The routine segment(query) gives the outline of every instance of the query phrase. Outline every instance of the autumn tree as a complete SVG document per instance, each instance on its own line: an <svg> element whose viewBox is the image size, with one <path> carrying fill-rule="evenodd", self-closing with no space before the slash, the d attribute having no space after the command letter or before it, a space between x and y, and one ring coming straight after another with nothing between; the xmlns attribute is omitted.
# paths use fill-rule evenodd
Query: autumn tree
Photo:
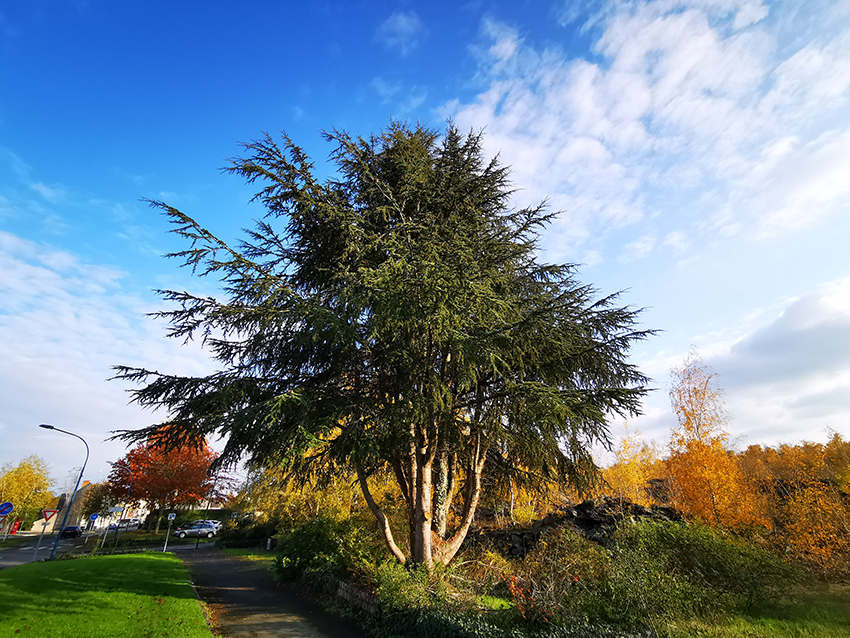
<svg viewBox="0 0 850 638"><path fill-rule="evenodd" d="M89 485L83 495L81 503L81 510L84 518L86 519L95 513L102 517L108 514L110 508L118 502L112 488L108 482L103 482Z"/></svg>
<svg viewBox="0 0 850 638"><path fill-rule="evenodd" d="M46 462L39 457L34 455L22 460L17 466L7 463L0 468L0 502L11 502L15 508L12 516L8 517L9 522L21 517L23 527L40 518L42 509L54 498L50 491L51 482L48 476L49 471Z"/></svg>
<svg viewBox="0 0 850 638"><path fill-rule="evenodd" d="M576 280L574 266L538 263L538 234L553 217L540 206L519 210L508 207L511 193L507 169L484 157L480 135L463 135L450 125L443 136L432 130L393 123L381 134L364 140L338 132L327 134L338 175L320 183L307 156L285 136L281 147L269 137L245 145L249 157L235 159L228 170L262 186L256 198L268 212L238 249L228 246L187 215L163 203L155 202L190 246L176 255L202 276L220 277L224 288L221 298L194 295L186 291L162 291L177 308L160 314L171 323L170 337L200 339L221 365L220 371L200 379L120 366L117 377L142 384L133 397L140 405L164 407L175 426L173 445L186 436L224 435L228 438L220 463L233 463L247 455L256 466L279 463L300 480L352 472L391 552L398 560L427 565L450 562L467 534L481 495L481 476L496 450L512 465L542 480L582 483L597 472L588 449L593 442L608 440L608 415L637 413L647 380L625 357L631 345L649 333L635 329L637 310L616 306L616 296L602 296ZM407 529L399 539L369 487L368 478L383 471L394 477L407 511ZM125 434L131 440L143 440L148 431Z"/></svg>
<svg viewBox="0 0 850 638"><path fill-rule="evenodd" d="M826 445L804 441L795 445L783 444L775 448L750 447L741 455L745 472L760 485L768 501L768 511L773 527L772 542L782 551L815 570L843 575L850 573L850 496L847 489L847 478L850 473L850 445L836 433Z"/></svg>
<svg viewBox="0 0 850 638"><path fill-rule="evenodd" d="M679 509L706 522L725 527L765 522L763 510L757 491L746 480L728 443L729 435L726 429L727 419L721 391L716 385L716 374L703 363L696 350L692 349L683 365L672 371L673 384L669 394L679 425L671 432L670 453L667 464L671 479L674 502Z"/></svg>
<svg viewBox="0 0 850 638"><path fill-rule="evenodd" d="M617 498L639 504L648 506L654 503L648 491L649 480L657 474L664 474L659 465L660 456L654 444L647 443L641 439L639 430L630 433L627 426L626 431L615 450L615 462L603 471L603 475L608 487L612 490Z"/></svg>
<svg viewBox="0 0 850 638"><path fill-rule="evenodd" d="M135 503L146 502L150 508L158 511L156 529L158 533L163 515L167 509L200 503L208 497L216 479L210 475L210 468L217 455L204 443L187 443L171 449L156 444L156 440L149 440L128 452L126 456L113 465L108 481L112 497L123 503L129 489L129 501ZM118 466L129 468L129 473L121 470Z"/></svg>

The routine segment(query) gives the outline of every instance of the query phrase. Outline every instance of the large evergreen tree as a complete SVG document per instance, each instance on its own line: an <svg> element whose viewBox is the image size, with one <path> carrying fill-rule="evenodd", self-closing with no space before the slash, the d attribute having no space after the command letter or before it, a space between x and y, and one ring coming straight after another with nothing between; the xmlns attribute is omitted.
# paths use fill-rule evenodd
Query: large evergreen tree
<svg viewBox="0 0 850 638"><path fill-rule="evenodd" d="M616 306L616 295L598 298L595 290L576 281L573 266L540 264L536 256L538 234L551 217L542 207L511 210L507 168L484 158L479 134L463 135L450 125L444 134L393 122L384 133L366 140L338 132L326 135L339 176L320 183L307 156L285 136L281 146L268 137L246 145L247 157L235 159L228 170L262 186L256 198L269 211L238 249L230 248L180 211L156 201L191 247L176 255L199 274L220 277L224 290L221 300L177 291L161 291L177 308L160 314L170 321L172 338L200 337L221 365L220 372L199 379L119 366L118 377L140 383L133 397L141 405L167 407L170 444L216 433L228 436L220 462L233 462L247 455L254 464L283 463L298 476L352 468L390 549L398 559L429 565L452 560L470 527L479 498L484 465L543 481L587 481L596 474L588 446L608 439L606 416L636 414L647 379L625 359L629 346L649 333L635 329L637 311ZM367 477L380 469L394 473L409 513L409 556L369 491ZM139 441L155 431L153 427L123 436Z"/></svg>

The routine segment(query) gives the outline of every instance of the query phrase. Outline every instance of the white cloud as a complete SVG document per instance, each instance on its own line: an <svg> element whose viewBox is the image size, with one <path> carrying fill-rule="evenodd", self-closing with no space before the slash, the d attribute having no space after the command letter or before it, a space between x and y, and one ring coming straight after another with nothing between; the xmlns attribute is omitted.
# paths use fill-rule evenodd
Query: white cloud
<svg viewBox="0 0 850 638"><path fill-rule="evenodd" d="M850 404L846 401L850 393L850 277L820 286L806 295L791 301L772 320L764 321L737 338L724 338L720 341L698 340L694 343L706 364L718 373L718 384L725 392L726 407L730 417L728 431L744 445L753 443L775 445L778 441L826 440L829 429L845 431L850 423ZM675 420L666 403L666 392L657 392L648 406L647 414L634 420L635 425L656 441L664 442ZM686 353L660 353L642 366L656 375L656 384L669 385L668 371L682 362Z"/></svg>
<svg viewBox="0 0 850 638"><path fill-rule="evenodd" d="M657 244L657 238L652 234L648 234L643 236L632 242L626 245L623 254L619 257L619 261L625 263L643 258L651 253Z"/></svg>
<svg viewBox="0 0 850 638"><path fill-rule="evenodd" d="M689 248L690 244L687 237L683 232L678 231L674 231L667 234L663 240L663 244L672 248L678 253L681 253L685 251Z"/></svg>
<svg viewBox="0 0 850 638"><path fill-rule="evenodd" d="M416 49L422 40L428 35L424 24L416 13L412 11L397 11L380 24L376 32L375 39L387 49L396 50L402 57L406 56Z"/></svg>
<svg viewBox="0 0 850 638"><path fill-rule="evenodd" d="M161 328L143 315L160 307L156 299L126 294L120 286L124 273L112 267L82 262L72 254L0 231L0 362L0 405L4 405L0 425L4 459L14 460L36 453L46 459L58 477L81 460L66 438L45 433L35 427L43 421L73 431L86 439L92 450L91 472L123 454L125 444L105 441L113 430L137 428L162 418L128 404L124 385L105 381L113 374L110 366L121 363L163 367L196 375L208 371L209 365L197 346L183 347L164 339Z"/></svg>
<svg viewBox="0 0 850 638"><path fill-rule="evenodd" d="M441 111L463 128L486 128L488 152L500 152L516 183L525 187L516 197L521 205L548 197L553 209L566 211L549 233L547 251L553 259L575 258L588 250L600 251L613 230L642 224L643 236L655 231L672 238L666 245L681 248L680 236L670 234L683 205L692 210L691 217L712 220L695 228L706 241L712 232L758 238L769 232L784 233L846 210L850 116L844 108L850 87L850 31L846 25L789 33L797 7L767 6L752 0L659 0L654 2L608 3L591 18L602 31L594 47L604 61L572 58L553 46L539 51L520 38L514 29L489 18L482 21L482 36L489 45L478 47L481 78L489 84L471 103L449 102ZM624 246L607 249L623 254ZM625 253L635 253L634 241ZM833 8L819 9L824 17Z"/></svg>
<svg viewBox="0 0 850 638"><path fill-rule="evenodd" d="M48 201L52 203L60 201L64 198L64 192L60 189L49 187L39 182L31 185L31 188L39 193Z"/></svg>
<svg viewBox="0 0 850 638"><path fill-rule="evenodd" d="M395 108L391 116L398 119L403 119L408 115L416 110L425 100L427 96L427 91L420 87L405 87L400 83L387 80L381 77L377 77L372 80L371 85L381 99L382 103L386 104L393 103Z"/></svg>

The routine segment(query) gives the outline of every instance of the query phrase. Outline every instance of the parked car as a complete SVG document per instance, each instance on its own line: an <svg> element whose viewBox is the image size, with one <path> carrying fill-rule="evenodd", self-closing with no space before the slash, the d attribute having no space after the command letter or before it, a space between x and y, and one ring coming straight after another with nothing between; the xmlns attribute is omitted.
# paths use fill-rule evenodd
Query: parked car
<svg viewBox="0 0 850 638"><path fill-rule="evenodd" d="M179 538L194 537L204 537L211 538L216 535L216 530L214 526L207 523L197 523L179 527L173 534Z"/></svg>
<svg viewBox="0 0 850 638"><path fill-rule="evenodd" d="M60 539L71 538L75 538L83 536L83 531L82 527L74 525L76 526L67 526L63 528L60 534Z"/></svg>
<svg viewBox="0 0 850 638"><path fill-rule="evenodd" d="M190 523L190 525L201 524L205 524L212 525L217 533L219 532L222 526L222 522L217 520L195 520Z"/></svg>
<svg viewBox="0 0 850 638"><path fill-rule="evenodd" d="M109 525L108 530L112 531L116 530L122 530L135 531L141 527L141 523L140 519L136 518L131 518L127 519L120 519L117 523L113 523Z"/></svg>

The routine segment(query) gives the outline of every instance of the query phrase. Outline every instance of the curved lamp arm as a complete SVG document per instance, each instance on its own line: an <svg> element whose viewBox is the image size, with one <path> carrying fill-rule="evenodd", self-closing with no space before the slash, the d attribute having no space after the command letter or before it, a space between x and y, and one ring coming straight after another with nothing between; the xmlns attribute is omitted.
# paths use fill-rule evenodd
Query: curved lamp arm
<svg viewBox="0 0 850 638"><path fill-rule="evenodd" d="M77 492L89 458L89 447L87 443L83 438L76 434L56 427L48 424L40 424L39 427L45 429L57 431L77 438L84 443L86 450L86 455L84 463L82 467L73 493L69 502L53 547L49 560L52 560L55 556L61 535L66 523L73 504L74 498Z"/></svg>

